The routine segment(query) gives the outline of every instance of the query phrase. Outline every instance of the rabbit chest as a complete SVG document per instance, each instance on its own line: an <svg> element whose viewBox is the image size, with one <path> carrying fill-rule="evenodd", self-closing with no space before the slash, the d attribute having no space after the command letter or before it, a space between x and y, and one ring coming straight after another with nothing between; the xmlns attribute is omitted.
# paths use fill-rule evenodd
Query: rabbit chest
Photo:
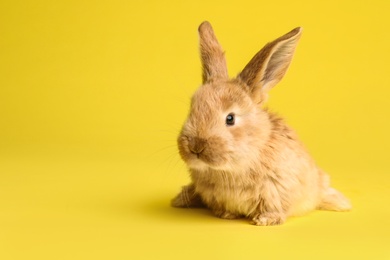
<svg viewBox="0 0 390 260"><path fill-rule="evenodd" d="M254 180L250 178L242 178L245 176L238 175L234 175L230 173L217 171L205 173L192 175L196 190L196 191L201 197L205 204L210 208L216 210L224 210L236 214L248 216L255 211L259 204L261 189L261 180Z"/></svg>

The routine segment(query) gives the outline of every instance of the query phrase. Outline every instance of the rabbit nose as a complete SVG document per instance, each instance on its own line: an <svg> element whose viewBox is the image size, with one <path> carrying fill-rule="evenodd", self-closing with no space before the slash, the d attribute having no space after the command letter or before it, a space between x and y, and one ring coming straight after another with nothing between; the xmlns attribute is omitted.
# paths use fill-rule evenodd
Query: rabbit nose
<svg viewBox="0 0 390 260"><path fill-rule="evenodd" d="M204 150L206 146L206 140L201 138L193 137L194 138L189 138L189 142L188 147L191 152L191 153L196 154L199 158L199 156Z"/></svg>

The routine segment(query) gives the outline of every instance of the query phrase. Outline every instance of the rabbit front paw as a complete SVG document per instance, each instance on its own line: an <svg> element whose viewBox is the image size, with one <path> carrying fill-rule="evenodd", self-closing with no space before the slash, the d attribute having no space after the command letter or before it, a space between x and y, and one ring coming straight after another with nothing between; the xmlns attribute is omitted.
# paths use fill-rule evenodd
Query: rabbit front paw
<svg viewBox="0 0 390 260"><path fill-rule="evenodd" d="M193 185L189 185L182 187L182 190L175 198L171 200L171 206L176 207L182 208L191 207L204 207L204 205L200 196L196 193L195 194L195 189Z"/></svg>
<svg viewBox="0 0 390 260"><path fill-rule="evenodd" d="M285 220L285 218L282 214L278 213L264 212L266 213L260 213L255 215L252 219L251 224L259 226L270 226L283 224Z"/></svg>

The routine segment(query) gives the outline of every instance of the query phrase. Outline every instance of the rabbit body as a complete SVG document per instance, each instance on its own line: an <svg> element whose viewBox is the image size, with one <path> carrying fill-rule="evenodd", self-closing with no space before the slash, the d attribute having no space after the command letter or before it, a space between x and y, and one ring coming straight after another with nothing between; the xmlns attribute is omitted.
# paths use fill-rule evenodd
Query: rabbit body
<svg viewBox="0 0 390 260"><path fill-rule="evenodd" d="M216 216L229 219L244 217L250 218L255 225L274 225L283 223L287 217L301 215L318 208L341 211L351 209L350 203L341 193L330 187L329 178L315 163L297 137L294 131L286 125L283 119L263 108L269 90L282 79L290 63L302 29L298 28L268 44L258 53L253 58L239 75L233 79L229 79L223 52L209 23L204 21L199 28L201 54L203 69L203 85L197 90L192 99L189 115L178 138L179 153L188 166L192 182L183 188L180 194L171 201L174 207L192 207L205 206L212 210Z"/></svg>

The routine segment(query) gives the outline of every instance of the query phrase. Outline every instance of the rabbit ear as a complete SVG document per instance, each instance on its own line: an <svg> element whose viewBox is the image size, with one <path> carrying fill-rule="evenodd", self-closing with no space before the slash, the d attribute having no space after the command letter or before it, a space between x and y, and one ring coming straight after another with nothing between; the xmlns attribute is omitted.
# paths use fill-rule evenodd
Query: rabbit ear
<svg viewBox="0 0 390 260"><path fill-rule="evenodd" d="M201 59L203 71L203 83L217 79L228 79L228 75L225 57L222 48L219 43L209 22L205 21L199 26L200 46Z"/></svg>
<svg viewBox="0 0 390 260"><path fill-rule="evenodd" d="M252 59L238 76L238 78L245 82L250 87L252 94L257 95L259 91L268 91L278 83L284 76L290 64L299 39L301 35L302 29L298 27L277 39L265 45Z"/></svg>

